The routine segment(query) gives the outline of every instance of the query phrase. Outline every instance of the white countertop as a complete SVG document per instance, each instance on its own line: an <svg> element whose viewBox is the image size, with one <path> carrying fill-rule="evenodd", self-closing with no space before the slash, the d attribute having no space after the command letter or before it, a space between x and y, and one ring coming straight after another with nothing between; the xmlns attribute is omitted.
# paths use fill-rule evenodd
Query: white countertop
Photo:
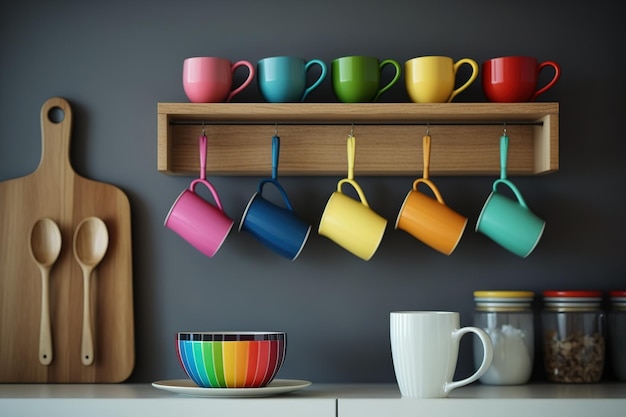
<svg viewBox="0 0 626 417"><path fill-rule="evenodd" d="M119 384L0 384L0 399L60 399L143 399L174 398L182 400L194 398L190 396L175 394L154 388L150 383L123 383ZM597 384L568 384L536 383L514 386L491 386L478 383L451 391L449 398L464 399L556 399L622 399L626 401L626 383L620 382ZM270 398L283 399L325 398L338 399L401 399L400 393L396 384L342 384L314 383L307 388Z"/></svg>
<svg viewBox="0 0 626 417"><path fill-rule="evenodd" d="M149 383L141 384L0 384L0 415L5 416L28 416L45 413L54 415L62 411L65 417L84 415L88 413L90 417L106 416L167 415L188 411L223 417L268 416L362 417L371 416L415 416L430 412L443 416L475 415L500 417L533 416L582 416L586 417L617 416L626 414L626 383L615 383L597 384L561 384L539 383L517 386L491 386L476 384L454 390L447 399L402 399L396 384L337 384L315 383L308 387L282 395L264 398L203 398L172 393L154 388Z"/></svg>

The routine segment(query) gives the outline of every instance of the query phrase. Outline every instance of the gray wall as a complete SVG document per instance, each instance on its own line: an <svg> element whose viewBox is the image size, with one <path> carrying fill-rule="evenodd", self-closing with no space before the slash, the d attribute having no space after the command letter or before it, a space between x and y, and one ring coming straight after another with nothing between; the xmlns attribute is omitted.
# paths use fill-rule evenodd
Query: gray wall
<svg viewBox="0 0 626 417"><path fill-rule="evenodd" d="M132 210L137 363L131 382L183 377L173 350L173 335L180 330L268 329L288 331L289 351L280 377L309 379L315 382L394 382L388 337L388 312L399 309L440 309L461 311L463 324L471 324L474 289L517 289L592 288L604 291L625 285L623 240L626 228L622 190L625 176L623 21L616 2L600 1L586 4L552 1L382 1L378 0L254 1L46 1L24 0L0 5L0 181L25 175L36 169L40 155L39 110L46 99L59 95L69 100L75 113L71 157L77 173L121 187L130 198ZM191 178L162 175L156 171L156 102L187 102L181 83L182 60L190 56L204 55L254 61L283 53L330 61L338 56L363 54L403 61L419 55L446 55L454 58L471 57L480 62L495 56L520 54L559 61L564 71L558 85L539 100L560 102L560 171L551 175L514 178L533 210L547 220L546 234L530 258L519 260L472 230L493 177L434 177L449 205L470 217L470 225L455 253L447 258L389 227L379 251L370 262L362 261L314 233L298 261L291 263L269 252L250 237L234 232L214 259L205 258L161 225L170 205ZM296 209L316 227L327 198L336 185L337 177L282 177ZM394 219L412 177L359 177L370 202L387 219ZM211 177L230 216L238 220L259 178ZM385 102L408 102L402 81L380 99ZM334 102L329 79L307 101ZM485 101L478 81L456 101ZM258 103L261 99L255 84L234 101ZM466 374L471 368L470 344L466 342L458 374Z"/></svg>

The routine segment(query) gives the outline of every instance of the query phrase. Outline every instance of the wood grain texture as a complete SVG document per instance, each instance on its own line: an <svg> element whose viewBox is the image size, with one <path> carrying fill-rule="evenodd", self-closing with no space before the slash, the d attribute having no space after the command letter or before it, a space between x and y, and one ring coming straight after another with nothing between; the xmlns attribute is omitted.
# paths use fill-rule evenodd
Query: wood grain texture
<svg viewBox="0 0 626 417"><path fill-rule="evenodd" d="M530 175L553 172L559 169L558 144L558 103L448 103L426 104L405 103L373 104L314 103L310 104L226 103L203 104L183 103L158 103L158 171L170 174L197 175L199 168L197 139L204 128L208 138L207 172L214 175L265 175L271 171L271 137L276 129L281 139L280 171L284 175L343 175L346 170L345 140L353 128L357 142L357 149L355 170L357 175L415 175L423 171L421 139L428 125L432 139L431 170L432 175L499 175L499 139L505 125L510 138L509 159L509 175Z"/></svg>
<svg viewBox="0 0 626 417"><path fill-rule="evenodd" d="M126 196L118 187L81 177L73 171L69 158L72 117L70 104L62 98L52 98L43 105L41 112L42 140L42 158L36 171L24 177L0 182L0 382L121 382L129 376L134 366L134 326L132 296L132 269L130 207ZM72 241L75 228L84 217L96 216L102 219L108 228L110 241L106 255L93 273L91 295L95 358L93 365L85 367L81 362L81 339L83 295L82 273L72 254ZM29 253L29 234L34 222L43 217L49 217L59 225L62 237L61 253L50 274L50 312L54 358L50 365L44 366L38 361L38 347L41 287L39 270ZM50 110L59 108L65 115L61 122L55 123L49 117Z"/></svg>

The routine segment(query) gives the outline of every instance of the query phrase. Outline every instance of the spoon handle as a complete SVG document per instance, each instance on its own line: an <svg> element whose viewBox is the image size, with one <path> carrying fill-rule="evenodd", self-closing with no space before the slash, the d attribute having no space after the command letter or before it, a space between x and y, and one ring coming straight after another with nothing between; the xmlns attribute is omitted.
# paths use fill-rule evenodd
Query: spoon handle
<svg viewBox="0 0 626 417"><path fill-rule="evenodd" d="M49 308L49 269L42 267L41 270L41 310L40 327L39 350L39 360L41 364L48 365L52 362L53 356L51 337L51 332Z"/></svg>
<svg viewBox="0 0 626 417"><path fill-rule="evenodd" d="M81 361L84 366L92 365L94 357L93 343L93 339L91 326L90 301L90 284L92 271L93 270L87 267L83 267L83 322L82 331L81 354Z"/></svg>

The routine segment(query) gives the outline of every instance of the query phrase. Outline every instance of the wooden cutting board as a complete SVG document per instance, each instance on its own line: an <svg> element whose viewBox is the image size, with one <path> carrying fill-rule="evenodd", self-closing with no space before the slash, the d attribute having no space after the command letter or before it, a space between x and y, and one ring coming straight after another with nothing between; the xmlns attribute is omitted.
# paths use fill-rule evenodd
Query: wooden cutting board
<svg viewBox="0 0 626 417"><path fill-rule="evenodd" d="M41 110L42 156L38 168L27 176L0 182L0 382L64 383L95 382L121 382L129 376L134 366L134 335L130 208L127 196L115 186L94 181L77 175L72 168L69 156L72 121L72 111L68 102L61 98L51 98L45 102ZM97 216L105 222L109 235L109 244L106 254L91 276L91 312L94 346L94 360L92 366L84 366L81 361L81 350L83 303L83 281L82 272L74 257L72 241L76 227L85 217ZM62 237L61 252L50 273L49 298L53 359L49 365L42 365L39 360L39 336L41 304L41 273L30 254L30 231L34 223L42 217L49 217L59 225ZM55 116L60 113L64 116L60 122Z"/></svg>

